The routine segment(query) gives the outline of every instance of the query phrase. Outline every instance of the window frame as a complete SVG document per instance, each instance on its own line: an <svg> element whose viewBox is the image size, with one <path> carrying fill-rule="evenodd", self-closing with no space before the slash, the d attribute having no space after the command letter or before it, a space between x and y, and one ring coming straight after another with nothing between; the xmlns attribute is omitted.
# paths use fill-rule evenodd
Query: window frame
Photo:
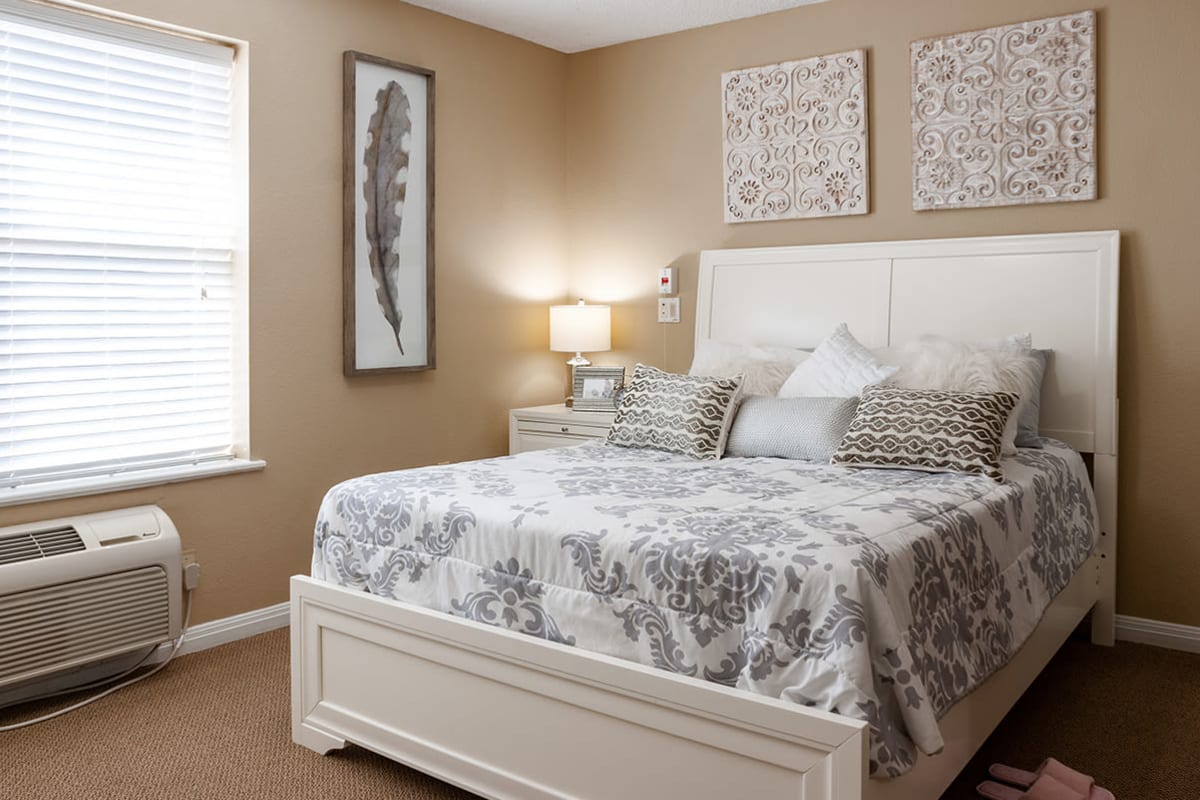
<svg viewBox="0 0 1200 800"><path fill-rule="evenodd" d="M77 33L92 31L100 38L115 25L140 27L157 36L167 35L219 44L233 48L231 154L234 173L234 216L237 221L233 249L233 298L231 379L233 387L232 409L233 425L230 458L163 467L120 470L108 474L77 477L0 487L0 507L116 492L225 475L259 471L266 467L266 461L252 457L250 447L249 298L249 49L246 41L66 0L59 0L46 8L47 16L75 15L74 19L64 23ZM0 9L20 11L41 4L12 0L0 0Z"/></svg>

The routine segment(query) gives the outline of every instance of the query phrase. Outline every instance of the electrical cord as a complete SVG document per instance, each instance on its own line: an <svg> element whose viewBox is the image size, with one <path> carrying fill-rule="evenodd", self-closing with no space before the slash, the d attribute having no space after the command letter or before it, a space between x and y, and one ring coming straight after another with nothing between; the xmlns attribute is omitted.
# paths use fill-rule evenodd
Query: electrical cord
<svg viewBox="0 0 1200 800"><path fill-rule="evenodd" d="M0 733L9 732L44 722L61 716L91 704L123 688L130 686L150 677L165 668L174 658L183 644L190 621L193 589L187 590L185 618L182 629L169 654L164 661L143 674L115 685L93 696L54 712L38 717L13 724L0 726ZM75 687L41 696L30 700L43 700L88 689L116 680L120 680L142 666L158 648L156 646L137 663L119 675L79 687Z"/></svg>
<svg viewBox="0 0 1200 800"><path fill-rule="evenodd" d="M101 687L106 687L137 671L159 650L160 645L152 645L136 663L117 674L86 683L21 699L18 704L26 704L43 701L66 695L73 694ZM190 600L190 590L188 596Z"/></svg>
<svg viewBox="0 0 1200 800"><path fill-rule="evenodd" d="M152 645L136 663L117 674L86 683L23 698L7 707L14 705L25 705L36 702L40 702L62 696L102 687L106 687L126 677L141 668L158 650L161 645Z"/></svg>

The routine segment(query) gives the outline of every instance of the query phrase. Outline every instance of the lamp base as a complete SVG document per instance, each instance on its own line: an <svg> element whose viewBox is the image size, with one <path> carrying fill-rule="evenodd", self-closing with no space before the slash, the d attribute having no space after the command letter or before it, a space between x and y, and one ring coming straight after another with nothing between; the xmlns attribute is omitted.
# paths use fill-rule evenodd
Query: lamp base
<svg viewBox="0 0 1200 800"><path fill-rule="evenodd" d="M569 408L573 408L573 394L575 382L575 368L582 366L590 366L591 362L580 353L578 351L575 356L567 360L568 372L568 392L565 401L565 406Z"/></svg>

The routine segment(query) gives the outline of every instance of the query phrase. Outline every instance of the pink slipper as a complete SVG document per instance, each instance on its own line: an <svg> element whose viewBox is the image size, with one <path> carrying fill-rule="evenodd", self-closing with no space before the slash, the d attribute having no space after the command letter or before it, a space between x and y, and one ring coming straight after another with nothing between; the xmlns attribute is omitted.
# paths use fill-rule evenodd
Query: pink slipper
<svg viewBox="0 0 1200 800"><path fill-rule="evenodd" d="M1067 766L1053 758L1049 758L1034 772L1025 771L1001 764L993 764L989 769L990 775L998 780L1021 787L1031 787L1040 777L1051 776L1058 782L1068 787L1086 800L1116 800L1110 791L1096 785L1094 779Z"/></svg>
<svg viewBox="0 0 1200 800"><path fill-rule="evenodd" d="M978 785L977 793L989 800L1087 800L1087 798L1068 786L1060 782L1050 775L1044 775L1036 778L1026 791L992 781L986 781Z"/></svg>

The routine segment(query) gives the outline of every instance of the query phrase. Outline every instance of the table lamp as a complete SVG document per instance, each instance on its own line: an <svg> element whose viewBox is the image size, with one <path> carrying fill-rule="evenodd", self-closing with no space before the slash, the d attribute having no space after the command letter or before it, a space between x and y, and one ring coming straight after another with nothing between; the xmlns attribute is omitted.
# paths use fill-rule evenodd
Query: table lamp
<svg viewBox="0 0 1200 800"><path fill-rule="evenodd" d="M609 305L587 305L581 298L576 305L555 305L550 307L549 327L550 331L550 350L576 354L566 362L571 368L571 385L574 385L574 369L579 366L587 366L591 363L582 353L607 351L611 349L611 310Z"/></svg>

